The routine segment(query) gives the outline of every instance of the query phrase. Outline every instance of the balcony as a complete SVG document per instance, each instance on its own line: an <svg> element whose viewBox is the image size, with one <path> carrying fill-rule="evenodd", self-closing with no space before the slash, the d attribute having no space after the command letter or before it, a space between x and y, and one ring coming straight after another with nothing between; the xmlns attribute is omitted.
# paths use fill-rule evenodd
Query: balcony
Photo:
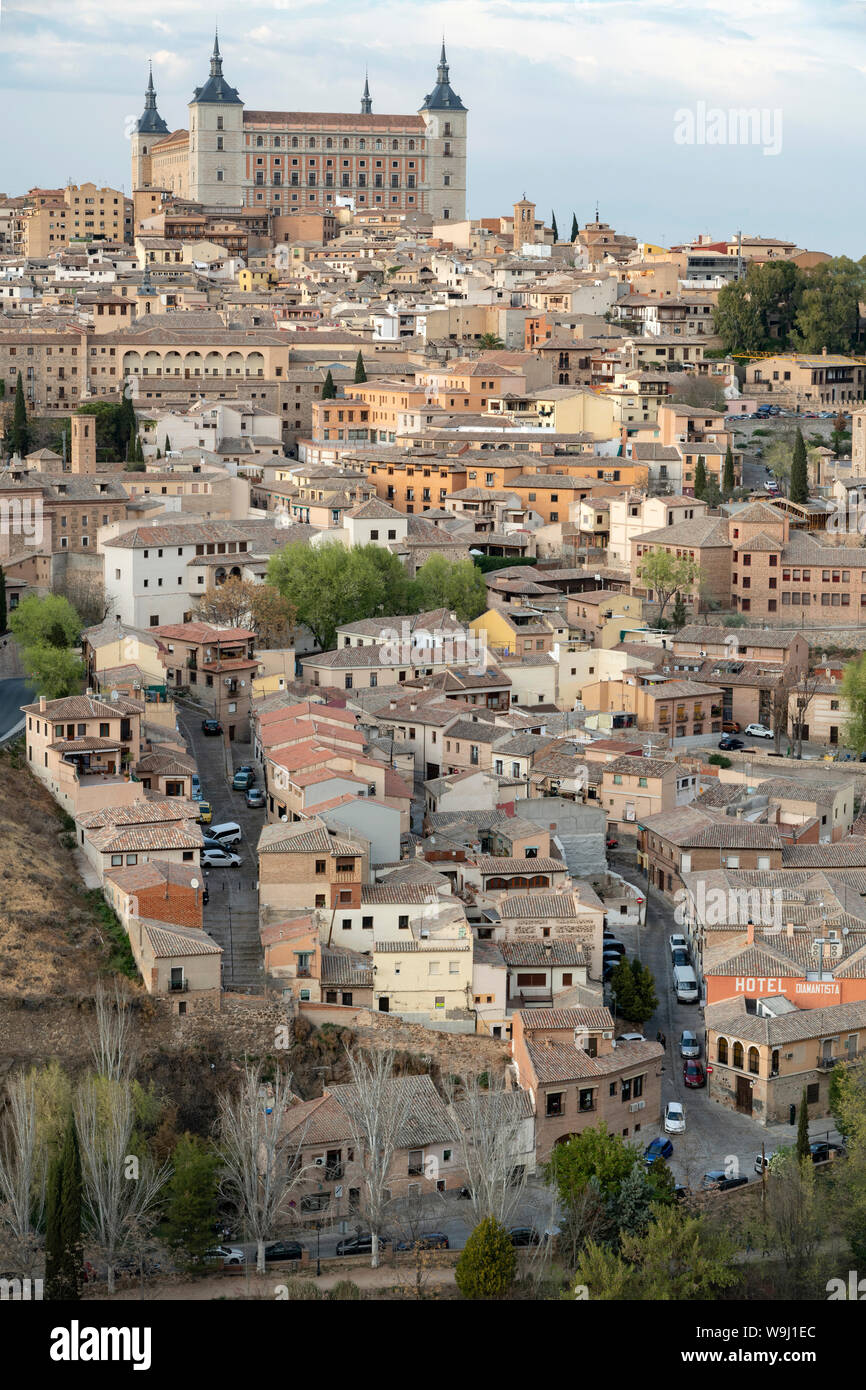
<svg viewBox="0 0 866 1390"><path fill-rule="evenodd" d="M830 1070L837 1065L842 1063L851 1062L863 1055L862 1049L856 1049L851 1051L847 1051L838 1055L828 1056L822 1053L818 1055L816 1063L817 1069L824 1070Z"/></svg>
<svg viewBox="0 0 866 1390"><path fill-rule="evenodd" d="M189 984L188 980L184 979L180 981L170 981L168 987L170 993L188 992L189 988Z"/></svg>

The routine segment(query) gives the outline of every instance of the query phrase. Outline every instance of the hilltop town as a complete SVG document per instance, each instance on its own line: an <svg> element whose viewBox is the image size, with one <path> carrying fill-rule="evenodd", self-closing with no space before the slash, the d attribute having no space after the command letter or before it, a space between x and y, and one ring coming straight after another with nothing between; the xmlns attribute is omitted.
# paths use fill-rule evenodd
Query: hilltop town
<svg viewBox="0 0 866 1390"><path fill-rule="evenodd" d="M180 129L164 117L153 70L130 142L131 193L86 181L0 196L0 815L9 843L0 913L0 1058L8 1117L67 1087L81 1137L93 1039L97 1079L141 1088L128 1127L157 1164L208 1163L209 1230L178 1233L168 1168L109 1248L85 1241L91 1281L106 1298L132 1273L162 1278L200 1275L232 1295L231 1272L335 1284L344 1268L368 1296L476 1295L459 1257L486 1221L504 1234L502 1290L547 1299L584 1286L588 1247L608 1230L673 1241L688 1221L717 1254L714 1272L673 1297L818 1298L824 1267L789 1258L773 1222L776 1190L861 1181L866 1125L866 627L866 274L827 249L730 228L669 247L564 208L547 220L518 180L505 205L468 214L472 80L442 48L418 112L381 115L368 79L354 114L251 110L217 39ZM230 1135L258 1123L279 1198L261 1210L232 1170ZM19 1215L3 1225L1 1266L12 1278L44 1271L43 1230ZM821 1212L820 1239L863 1241L854 1199ZM607 1215L590 1224L584 1203L590 1159L617 1182L591 1191ZM656 1297L611 1237L628 1297ZM642 1222L629 1230L620 1189L639 1194ZM773 1264L749 1264L758 1221Z"/></svg>

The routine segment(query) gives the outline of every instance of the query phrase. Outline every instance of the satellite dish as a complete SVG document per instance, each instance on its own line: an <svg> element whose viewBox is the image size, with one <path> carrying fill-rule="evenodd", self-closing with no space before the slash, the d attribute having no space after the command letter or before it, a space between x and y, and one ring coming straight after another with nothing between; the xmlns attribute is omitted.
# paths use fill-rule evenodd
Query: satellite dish
<svg viewBox="0 0 866 1390"><path fill-rule="evenodd" d="M287 823L287 819L288 819L286 814L283 814L280 818L281 822L283 823Z"/></svg>
<svg viewBox="0 0 866 1390"><path fill-rule="evenodd" d="M114 702L118 701L119 696L119 692L117 689L113 689L110 693L110 699Z"/></svg>
<svg viewBox="0 0 866 1390"><path fill-rule="evenodd" d="M194 877L190 881L190 885L194 890L198 889L200 885L198 879Z"/></svg>

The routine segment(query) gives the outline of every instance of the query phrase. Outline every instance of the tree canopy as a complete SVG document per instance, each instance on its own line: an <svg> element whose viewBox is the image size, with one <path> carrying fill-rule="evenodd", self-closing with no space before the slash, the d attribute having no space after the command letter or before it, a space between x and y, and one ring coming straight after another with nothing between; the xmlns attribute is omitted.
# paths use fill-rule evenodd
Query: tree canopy
<svg viewBox="0 0 866 1390"><path fill-rule="evenodd" d="M403 565L390 551L375 545L348 548L336 541L315 547L293 543L273 555L269 561L268 580L296 612L298 622L307 626L322 650L330 650L335 646L337 626L377 615L401 614L407 611L409 580Z"/></svg>
<svg viewBox="0 0 866 1390"><path fill-rule="evenodd" d="M642 585L654 593L659 606L659 618L663 618L666 607L676 592L690 593L701 577L700 565L685 555L678 559L666 550L659 547L642 557L639 566L639 576Z"/></svg>

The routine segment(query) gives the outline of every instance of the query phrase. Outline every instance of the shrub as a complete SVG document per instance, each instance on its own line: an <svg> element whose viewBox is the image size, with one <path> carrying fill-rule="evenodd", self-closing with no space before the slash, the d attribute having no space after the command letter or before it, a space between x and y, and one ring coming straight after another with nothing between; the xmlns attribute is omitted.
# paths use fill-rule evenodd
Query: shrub
<svg viewBox="0 0 866 1390"><path fill-rule="evenodd" d="M318 1301L321 1296L319 1288L312 1280L296 1278L291 1278L286 1281L289 1301Z"/></svg>
<svg viewBox="0 0 866 1390"><path fill-rule="evenodd" d="M358 1300L362 1298L362 1294L359 1286L352 1281L344 1278L334 1285L327 1294L328 1299L338 1301Z"/></svg>
<svg viewBox="0 0 866 1390"><path fill-rule="evenodd" d="M707 760L710 765L717 766L721 768L729 768L732 764L732 760L724 755L717 753L712 753Z"/></svg>
<svg viewBox="0 0 866 1390"><path fill-rule="evenodd" d="M516 1255L507 1232L493 1217L488 1217L477 1225L470 1236L455 1268L456 1284L465 1299L494 1299L504 1297L514 1280L516 1269Z"/></svg>

